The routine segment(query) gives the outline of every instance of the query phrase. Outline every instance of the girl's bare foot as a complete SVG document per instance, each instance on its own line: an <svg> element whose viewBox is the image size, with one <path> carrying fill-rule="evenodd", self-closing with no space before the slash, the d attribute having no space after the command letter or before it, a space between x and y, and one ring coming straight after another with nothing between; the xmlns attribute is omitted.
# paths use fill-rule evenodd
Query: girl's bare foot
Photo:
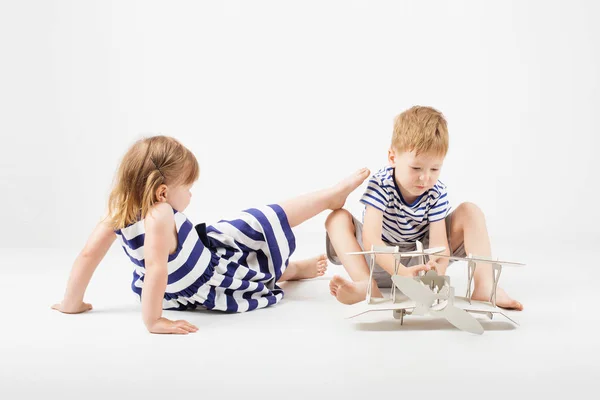
<svg viewBox="0 0 600 400"><path fill-rule="evenodd" d="M291 260L279 281L290 281L304 279L309 279L321 276L326 272L328 262L325 254L321 254L321 255L304 260L292 261Z"/></svg>
<svg viewBox="0 0 600 400"><path fill-rule="evenodd" d="M524 306L519 302L513 299L501 288L497 288L496 293L496 305L501 308L522 311ZM490 301L490 291L488 290L479 292L477 289L473 292L472 298L475 300L486 301Z"/></svg>
<svg viewBox="0 0 600 400"><path fill-rule="evenodd" d="M347 280L338 275L335 275L330 282L330 293L337 298L337 300L344 304L354 304L359 302L365 300L367 291L368 281L360 282L355 282Z"/></svg>
<svg viewBox="0 0 600 400"><path fill-rule="evenodd" d="M357 171L353 174L343 180L333 187L331 189L332 193L331 196L331 200L329 208L335 210L343 207L347 198L349 194L362 184L365 179L369 176L370 172L368 168L364 168Z"/></svg>

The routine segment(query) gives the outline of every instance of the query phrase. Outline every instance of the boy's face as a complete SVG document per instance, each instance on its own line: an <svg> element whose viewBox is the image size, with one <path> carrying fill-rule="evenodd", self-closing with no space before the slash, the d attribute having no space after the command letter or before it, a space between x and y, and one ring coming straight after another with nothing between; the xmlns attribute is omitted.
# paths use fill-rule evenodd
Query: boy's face
<svg viewBox="0 0 600 400"><path fill-rule="evenodd" d="M395 179L406 201L411 202L418 197L433 187L437 181L442 167L445 156L434 153L420 153L418 156L415 151L398 151L392 148L388 154L389 165L395 167Z"/></svg>

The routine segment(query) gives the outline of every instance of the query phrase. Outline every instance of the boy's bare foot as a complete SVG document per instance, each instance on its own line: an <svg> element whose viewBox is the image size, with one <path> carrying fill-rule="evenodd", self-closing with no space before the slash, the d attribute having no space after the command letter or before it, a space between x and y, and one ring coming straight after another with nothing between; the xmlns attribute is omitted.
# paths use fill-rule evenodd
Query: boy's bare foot
<svg viewBox="0 0 600 400"><path fill-rule="evenodd" d="M321 276L326 272L328 262L325 254L320 254L322 255L303 260L295 261L291 261L279 281L290 281L304 279L309 279Z"/></svg>
<svg viewBox="0 0 600 400"><path fill-rule="evenodd" d="M343 207L347 198L349 194L362 184L365 179L369 176L370 172L368 168L364 168L357 171L353 174L343 180L336 185L332 189L331 187L332 192L331 201L329 208L333 210L339 209Z"/></svg>
<svg viewBox="0 0 600 400"><path fill-rule="evenodd" d="M330 282L330 293L338 299L341 303L350 305L365 300L367 291L368 281L360 282L355 282L347 280L338 275L335 275Z"/></svg>
<svg viewBox="0 0 600 400"><path fill-rule="evenodd" d="M503 289L498 287L496 291L496 305L501 308L522 311L524 306L519 302L511 298ZM475 300L485 301L489 301L490 296L475 290L473 293L472 298ZM484 292L489 293L489 290Z"/></svg>

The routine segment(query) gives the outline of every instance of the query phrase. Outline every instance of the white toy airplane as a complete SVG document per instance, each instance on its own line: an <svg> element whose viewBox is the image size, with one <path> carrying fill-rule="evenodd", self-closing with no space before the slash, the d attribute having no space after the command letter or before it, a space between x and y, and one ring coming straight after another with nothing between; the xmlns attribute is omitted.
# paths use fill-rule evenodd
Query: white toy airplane
<svg viewBox="0 0 600 400"><path fill-rule="evenodd" d="M495 260L484 257L458 257L439 254L444 251L445 247L440 247L423 250L422 242L417 241L417 251L400 252L398 247L384 246L373 246L370 251L355 252L347 253L353 255L371 254L370 277L365 301L352 305L352 311L348 319L372 311L393 311L394 318L400 319L402 324L405 315L430 315L444 318L459 329L481 335L484 331L480 322L468 313L477 313L484 314L491 319L495 313L500 314L518 326L517 322L510 318L496 306L496 291L503 264L509 266L524 266L522 263ZM425 257L430 255L468 262L468 280L466 297L454 296L454 289L450 284L450 277L446 275L438 275L434 269L415 277L407 277L398 275L400 259L406 257L421 257L421 265ZM395 267L393 277L392 298L371 298L373 274L376 254L389 254L395 257ZM492 264L493 272L493 289L489 302L472 300L471 286L477 262L483 262ZM400 290L404 295L397 295L396 289Z"/></svg>

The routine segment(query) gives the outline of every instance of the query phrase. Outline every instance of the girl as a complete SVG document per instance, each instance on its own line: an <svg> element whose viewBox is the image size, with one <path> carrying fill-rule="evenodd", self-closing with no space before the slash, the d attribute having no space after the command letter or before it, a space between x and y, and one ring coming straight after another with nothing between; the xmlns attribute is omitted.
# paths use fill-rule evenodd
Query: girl
<svg viewBox="0 0 600 400"><path fill-rule="evenodd" d="M243 312L274 305L283 298L283 291L275 284L282 281L315 277L324 274L327 261L322 257L292 263L288 260L295 248L295 238L291 229L327 209L337 210L343 206L348 195L369 176L369 170L364 168L330 188L297 197L282 203L244 211L235 220L221 221L212 226L193 225L182 213L189 204L191 196L190 189L199 176L199 167L195 156L177 140L162 135L138 140L126 153L118 170L115 184L108 201L108 215L94 230L84 248L74 262L63 301L51 307L63 313L81 313L92 309L92 305L83 302L84 293L95 269L107 252L114 240L118 238L126 254L135 266L132 288L141 298L143 320L149 332L183 334L197 331L197 327L184 320L172 321L162 316L162 309L194 309L198 307L229 312Z"/></svg>

